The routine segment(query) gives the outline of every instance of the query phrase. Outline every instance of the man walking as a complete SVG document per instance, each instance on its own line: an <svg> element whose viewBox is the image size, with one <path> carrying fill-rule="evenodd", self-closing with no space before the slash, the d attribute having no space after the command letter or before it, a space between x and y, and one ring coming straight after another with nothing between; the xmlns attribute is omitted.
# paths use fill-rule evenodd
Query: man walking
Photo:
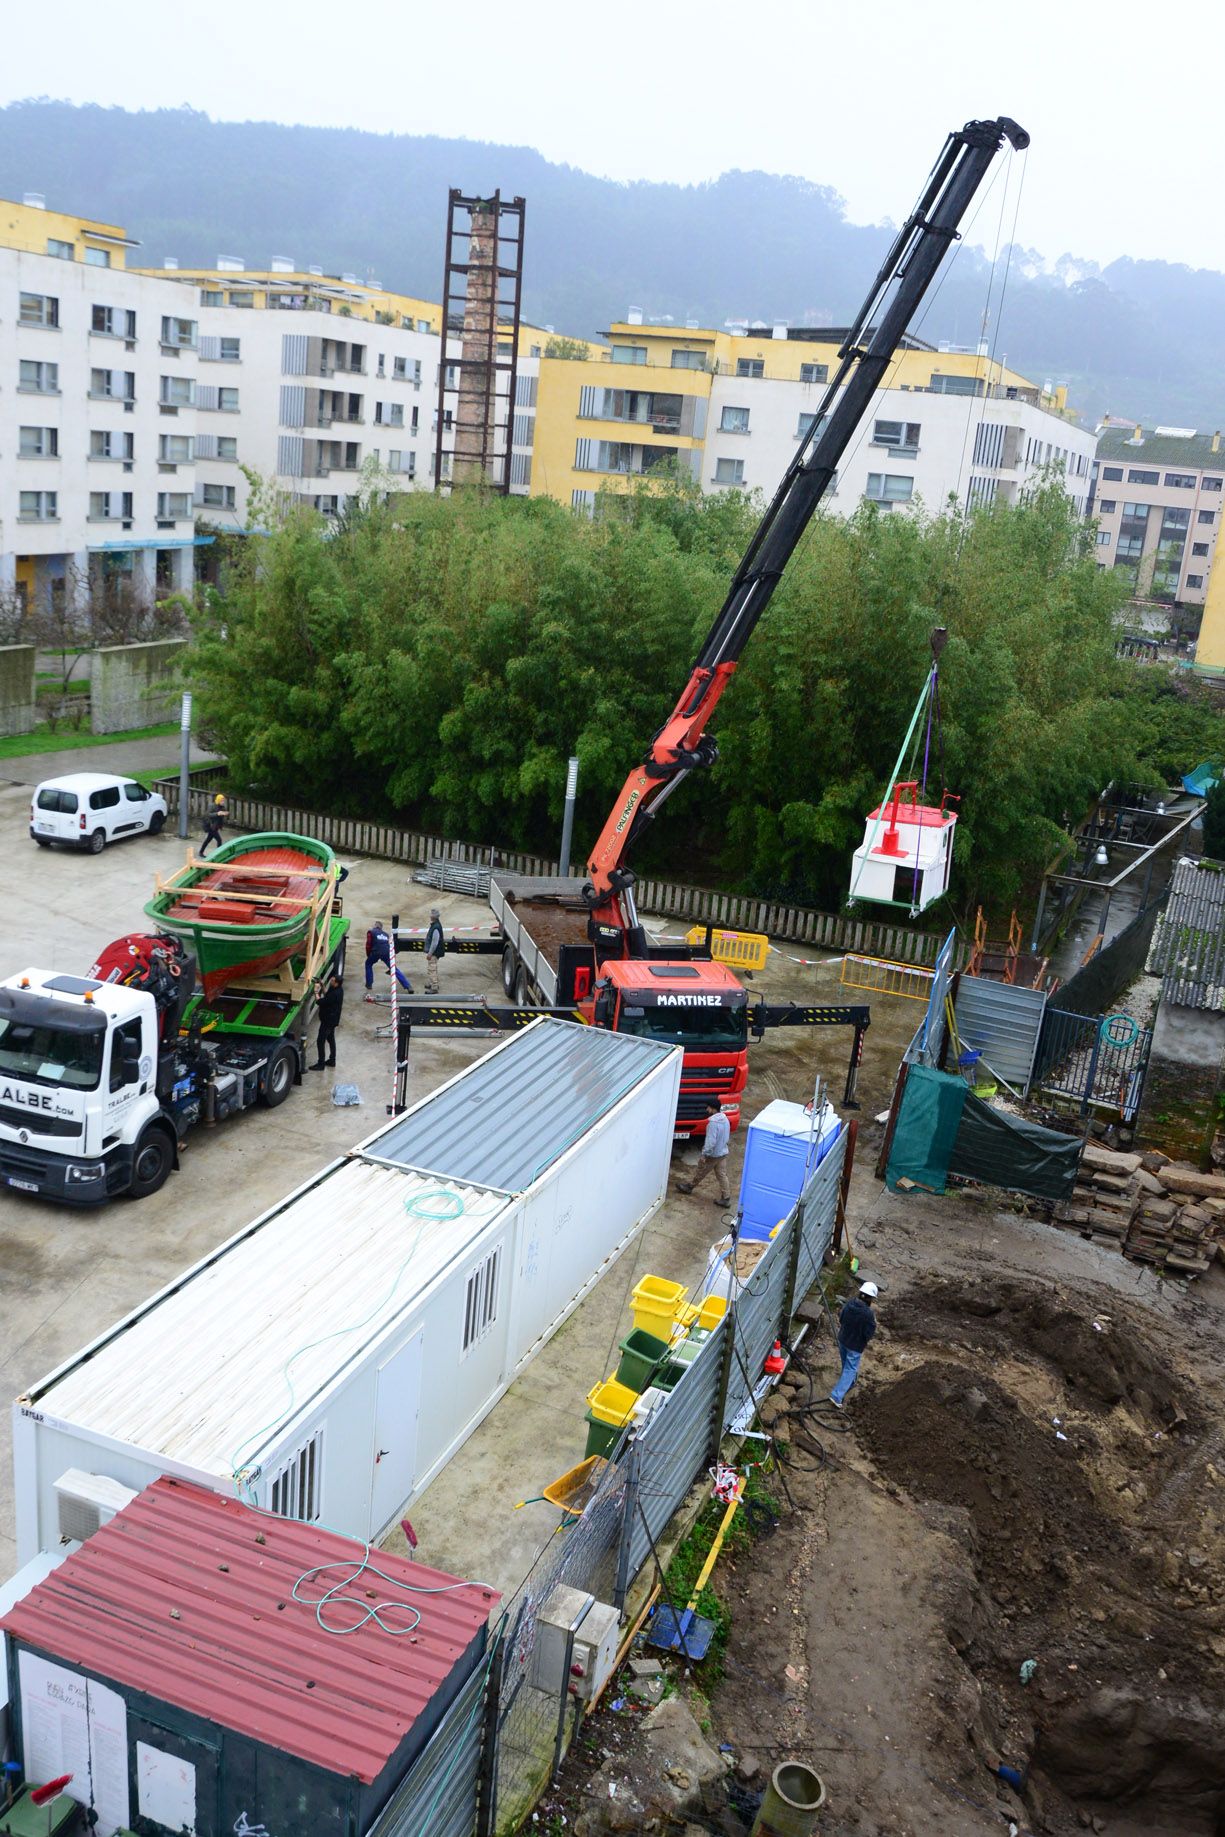
<svg viewBox="0 0 1225 1837"><path fill-rule="evenodd" d="M343 986L339 975L333 970L325 977L323 988L318 1001L318 1032L316 1046L316 1061L311 1069L325 1069L325 1063L333 1068L336 1064L336 1031L340 1022L343 1003Z"/></svg>
<svg viewBox="0 0 1225 1837"><path fill-rule="evenodd" d="M718 1100L708 1099L706 1105L708 1120L698 1169L691 1181L678 1181L681 1192L692 1193L709 1174L713 1173L719 1187L719 1197L713 1201L724 1208L730 1205L732 1197L727 1165L730 1139L730 1124Z"/></svg>
<svg viewBox="0 0 1225 1837"><path fill-rule="evenodd" d="M866 1280L860 1287L858 1296L850 1298L843 1304L839 1319L838 1342L841 1359L841 1373L828 1400L840 1410L858 1375L863 1353L876 1331L877 1324L872 1305L879 1293L877 1284Z"/></svg>
<svg viewBox="0 0 1225 1837"><path fill-rule="evenodd" d="M204 835L200 850L200 859L204 858L210 843L221 845L223 824L228 820L228 808L224 795L218 792L206 813Z"/></svg>
<svg viewBox="0 0 1225 1837"><path fill-rule="evenodd" d="M439 962L446 950L446 943L438 907L430 909L430 923L425 936L424 947L426 970L424 987L427 992L439 993L438 968Z"/></svg>
<svg viewBox="0 0 1225 1837"><path fill-rule="evenodd" d="M382 963L391 972L390 938L381 920L375 920L366 937L365 980L367 1002L376 1000L372 992L374 967L376 963ZM413 993L412 984L397 966L396 975L400 987L406 992Z"/></svg>

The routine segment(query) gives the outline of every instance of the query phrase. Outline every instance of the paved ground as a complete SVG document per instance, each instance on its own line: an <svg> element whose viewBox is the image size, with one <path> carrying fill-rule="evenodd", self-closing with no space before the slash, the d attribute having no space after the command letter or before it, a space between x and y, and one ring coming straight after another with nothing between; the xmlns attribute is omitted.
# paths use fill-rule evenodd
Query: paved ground
<svg viewBox="0 0 1225 1837"><path fill-rule="evenodd" d="M333 1108L330 1079L311 1079L275 1112L256 1111L190 1138L181 1169L154 1198L80 1213L5 1194L0 1200L0 1396L13 1398L179 1272L379 1124L390 1092L390 1052L374 1031L388 1011L361 1001L358 951L351 974L340 1042L340 1072L362 1090L362 1108ZM688 1283L697 1279L723 1222L706 1186L690 1199L676 1194L412 1511L424 1558L507 1586L517 1581L557 1518L541 1505L516 1514L512 1506L583 1456L585 1392L615 1366L617 1341L628 1329L628 1292L647 1269ZM0 975L32 964L84 970L103 943L139 925L155 874L178 866L183 845L170 835L121 843L97 857L34 849L28 839L25 761L9 761L11 782L0 786L0 844L11 866L0 884ZM846 1029L779 1032L754 1049L747 1117L775 1096L808 1099L819 1071L840 1098L850 1038ZM359 939L372 919L399 911L405 924L424 923L434 894L412 886L402 866L358 860L346 887L346 905ZM916 1024L916 1003L877 1000L861 1078L864 1116L885 1103L902 1043ZM485 1049L485 1043L417 1038L413 1043L409 1100L423 1095ZM809 970L778 954L755 986L772 996L837 998L837 967ZM450 958L442 966L445 990L499 992L496 958ZM14 1564L8 1414L0 1418L0 1576ZM438 898L447 926L482 922L487 908L457 896ZM134 769L146 748L165 750L173 742L142 742L128 749L104 748L110 770ZM52 755L28 762L36 779L50 774ZM92 759L85 751L70 756L79 769ZM733 1142L733 1179L739 1174L739 1143Z"/></svg>
<svg viewBox="0 0 1225 1837"><path fill-rule="evenodd" d="M179 739L176 734L128 742L117 741L84 748L38 753L0 760L0 785L36 785L50 778L81 772L130 774L163 768L168 772L178 771ZM190 759L193 766L207 763L217 755L193 744Z"/></svg>

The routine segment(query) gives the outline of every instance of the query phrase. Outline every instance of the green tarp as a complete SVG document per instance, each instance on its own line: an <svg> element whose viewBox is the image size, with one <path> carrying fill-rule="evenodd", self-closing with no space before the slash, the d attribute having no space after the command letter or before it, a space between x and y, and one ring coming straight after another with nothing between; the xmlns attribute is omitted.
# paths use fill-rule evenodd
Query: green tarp
<svg viewBox="0 0 1225 1837"><path fill-rule="evenodd" d="M901 1177L926 1190L944 1193L949 1174L1036 1197L1059 1200L1070 1195L1075 1181L1081 1144L1078 1137L1065 1135L995 1109L972 1094L961 1078L912 1064L904 1088L886 1171L887 1184L894 1191Z"/></svg>

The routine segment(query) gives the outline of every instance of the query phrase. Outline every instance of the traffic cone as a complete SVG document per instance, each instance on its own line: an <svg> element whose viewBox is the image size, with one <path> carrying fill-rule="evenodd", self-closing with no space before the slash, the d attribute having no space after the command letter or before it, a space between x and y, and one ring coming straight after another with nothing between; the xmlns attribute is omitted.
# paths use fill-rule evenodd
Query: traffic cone
<svg viewBox="0 0 1225 1837"><path fill-rule="evenodd" d="M782 1373L785 1369L786 1362L781 1345L781 1341L776 1339L770 1353L765 1360L764 1367L765 1374L775 1376Z"/></svg>

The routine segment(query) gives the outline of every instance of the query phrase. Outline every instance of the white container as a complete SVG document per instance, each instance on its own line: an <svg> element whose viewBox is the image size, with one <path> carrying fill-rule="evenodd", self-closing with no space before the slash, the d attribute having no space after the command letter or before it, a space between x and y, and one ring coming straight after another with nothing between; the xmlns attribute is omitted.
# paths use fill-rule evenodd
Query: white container
<svg viewBox="0 0 1225 1837"><path fill-rule="evenodd" d="M18 1561L58 1547L67 1494L55 1484L70 1468L138 1490L161 1474L179 1475L257 1505L362 1537L377 1537L436 1474L656 1209L666 1190L682 1053L651 1041L545 1018L503 1043L313 1178L17 1400L13 1409ZM88 1498L71 1513L72 1534L80 1537Z"/></svg>

